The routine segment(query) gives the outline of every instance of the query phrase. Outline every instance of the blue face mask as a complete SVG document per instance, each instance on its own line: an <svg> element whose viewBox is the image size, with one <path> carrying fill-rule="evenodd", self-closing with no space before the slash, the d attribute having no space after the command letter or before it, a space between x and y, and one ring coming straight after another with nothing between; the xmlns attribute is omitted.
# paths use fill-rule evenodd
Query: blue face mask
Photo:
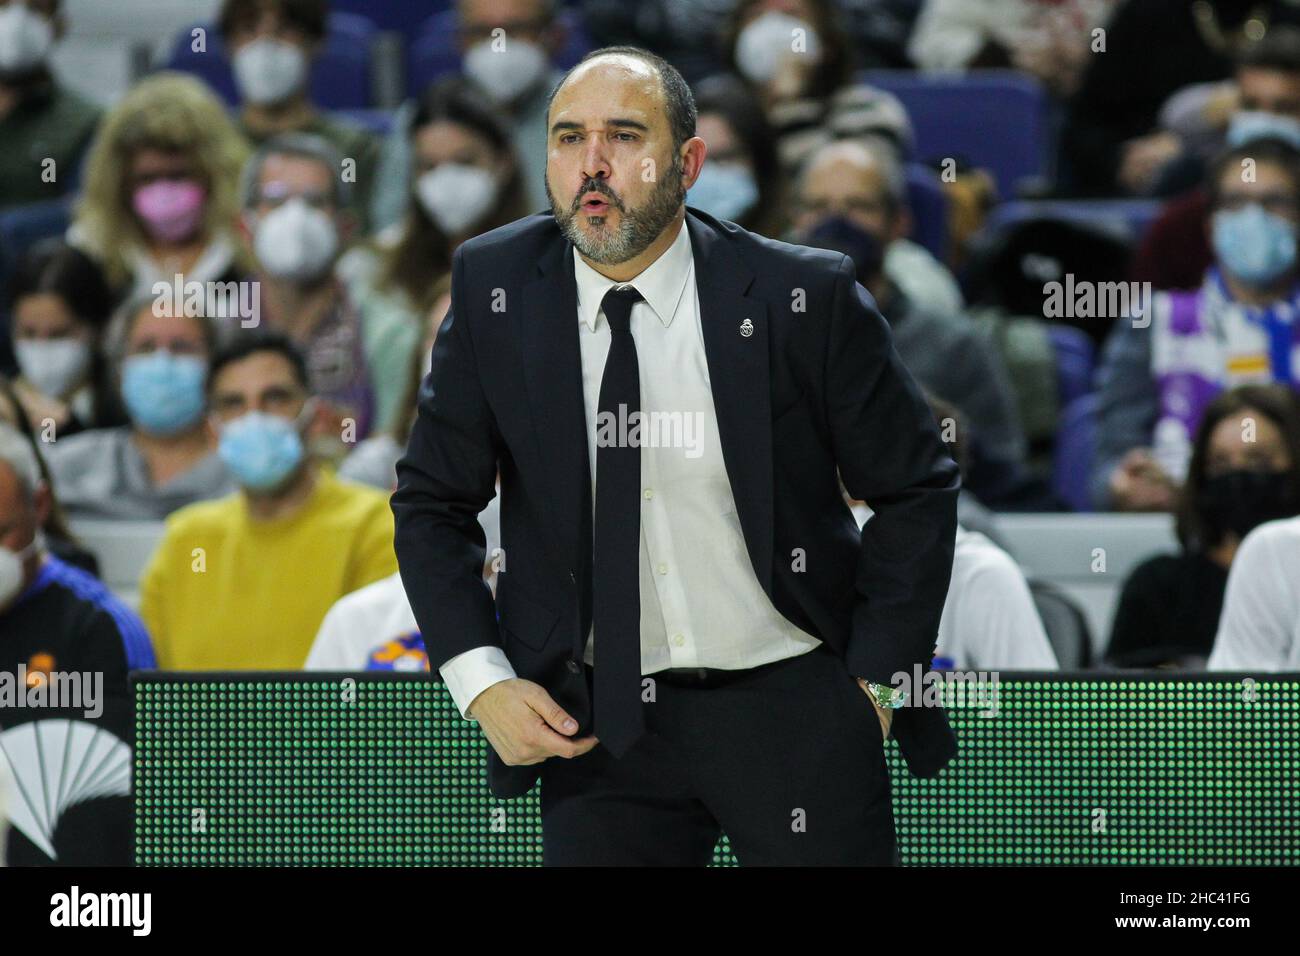
<svg viewBox="0 0 1300 956"><path fill-rule="evenodd" d="M207 362L193 355L174 355L164 349L149 353L130 356L123 361L121 391L122 397L132 421L144 432L161 436L176 434L199 422L205 406L204 382L206 378Z"/></svg>
<svg viewBox="0 0 1300 956"><path fill-rule="evenodd" d="M1226 135L1226 142L1229 147L1235 148L1262 138L1279 138L1300 150L1300 122L1293 117L1260 111L1238 111L1232 115Z"/></svg>
<svg viewBox="0 0 1300 956"><path fill-rule="evenodd" d="M1223 268L1241 282L1255 286L1268 286L1292 268L1296 260L1296 225L1288 220L1266 211L1256 202L1237 210L1216 212L1213 217L1212 236L1216 257Z"/></svg>
<svg viewBox="0 0 1300 956"><path fill-rule="evenodd" d="M688 191L686 203L717 218L734 221L747 213L758 202L759 194L753 175L741 165L733 163L706 163L695 183Z"/></svg>
<svg viewBox="0 0 1300 956"><path fill-rule="evenodd" d="M253 410L221 427L218 455L242 487L255 491L268 491L282 484L304 459L304 446L297 421Z"/></svg>

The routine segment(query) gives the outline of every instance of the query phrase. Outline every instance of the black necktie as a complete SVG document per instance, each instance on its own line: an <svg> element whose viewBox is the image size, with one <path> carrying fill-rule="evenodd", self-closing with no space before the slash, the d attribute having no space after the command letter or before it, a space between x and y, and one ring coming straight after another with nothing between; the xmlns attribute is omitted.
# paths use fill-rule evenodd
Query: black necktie
<svg viewBox="0 0 1300 956"><path fill-rule="evenodd" d="M630 328L632 304L643 299L640 293L630 287L608 291L601 306L611 329L611 342L602 377L598 403L593 571L594 683L594 733L615 756L623 755L644 731L640 683L641 677L639 573L640 517L640 447L627 444L621 427L639 407L640 394L637 354ZM601 420L612 421L614 429L601 429ZM615 441L602 443L602 437L612 433Z"/></svg>

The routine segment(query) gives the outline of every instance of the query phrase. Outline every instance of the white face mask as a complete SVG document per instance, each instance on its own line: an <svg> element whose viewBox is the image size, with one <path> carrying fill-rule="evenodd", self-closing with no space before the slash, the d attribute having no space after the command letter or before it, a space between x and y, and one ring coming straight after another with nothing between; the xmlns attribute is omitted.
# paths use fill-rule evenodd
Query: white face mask
<svg viewBox="0 0 1300 956"><path fill-rule="evenodd" d="M274 278L301 283L309 283L323 276L332 264L339 247L338 233L332 218L324 212L309 206L303 199L294 197L265 215L257 226L254 235L254 252L264 271Z"/></svg>
<svg viewBox="0 0 1300 956"><path fill-rule="evenodd" d="M757 84L765 84L774 78L784 58L788 56L806 57L813 61L818 59L821 51L819 37L811 25L803 20L770 10L759 16L742 29L737 39L735 57L738 69L750 81ZM801 44L796 52L795 43Z"/></svg>
<svg viewBox="0 0 1300 956"><path fill-rule="evenodd" d="M303 88L308 73L308 63L305 51L297 45L268 38L263 38L248 43L233 56L232 65L235 81L244 100L257 105L279 104Z"/></svg>
<svg viewBox="0 0 1300 956"><path fill-rule="evenodd" d="M30 72L45 61L53 44L54 36L53 25L49 20L29 9L25 4L17 2L0 9L0 71L9 74L21 74Z"/></svg>
<svg viewBox="0 0 1300 956"><path fill-rule="evenodd" d="M6 547L0 546L0 608L6 608L20 592L22 588L24 575L23 562L40 549L42 537L39 530L30 545L15 553Z"/></svg>
<svg viewBox="0 0 1300 956"><path fill-rule="evenodd" d="M494 49L494 40L484 40L467 51L463 59L463 71L498 104L509 104L533 87L541 77L547 66L548 58L543 48L532 42L520 39L507 39L501 49Z"/></svg>
<svg viewBox="0 0 1300 956"><path fill-rule="evenodd" d="M458 236L477 223L490 211L498 196L498 184L492 173L477 166L454 163L443 163L421 175L416 183L416 193L424 209L446 235L453 237Z"/></svg>
<svg viewBox="0 0 1300 956"><path fill-rule="evenodd" d="M81 383L91 363L93 353L90 344L84 340L76 338L58 338L38 340L21 339L14 342L15 355L23 377L48 398L63 398Z"/></svg>

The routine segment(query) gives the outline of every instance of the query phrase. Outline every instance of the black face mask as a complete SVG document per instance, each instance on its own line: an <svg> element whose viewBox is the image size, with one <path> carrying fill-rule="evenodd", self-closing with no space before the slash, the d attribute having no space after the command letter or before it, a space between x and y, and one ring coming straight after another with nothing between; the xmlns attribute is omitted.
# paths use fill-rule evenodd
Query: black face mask
<svg viewBox="0 0 1300 956"><path fill-rule="evenodd" d="M883 265L884 247L877 237L848 218L836 215L822 220L808 232L804 240L806 245L838 252L849 256L854 263L857 281L864 285L879 274Z"/></svg>
<svg viewBox="0 0 1300 956"><path fill-rule="evenodd" d="M1205 479L1198 498L1198 508L1208 521L1222 531L1230 531L1242 538L1250 531L1263 522L1292 516L1299 510L1292 496L1288 471L1235 470Z"/></svg>

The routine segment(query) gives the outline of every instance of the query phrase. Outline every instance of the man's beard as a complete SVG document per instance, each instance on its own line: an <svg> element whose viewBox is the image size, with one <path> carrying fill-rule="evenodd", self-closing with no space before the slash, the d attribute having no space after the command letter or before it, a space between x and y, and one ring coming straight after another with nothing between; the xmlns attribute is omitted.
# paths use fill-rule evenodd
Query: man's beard
<svg viewBox="0 0 1300 956"><path fill-rule="evenodd" d="M648 248L676 216L685 198L685 191L682 187L682 167L679 160L672 164L665 178L659 182L646 202L630 211L602 180L589 180L579 192L568 210L562 210L547 181L546 193L556 219L564 236L570 240L582 255L593 262L608 265L620 264L634 258ZM603 220L607 217L592 217L595 234L584 232L575 221L580 212L580 200L587 192L597 192L607 197L611 207L618 209L621 215L617 231L611 232ZM598 218L602 225L594 226Z"/></svg>

